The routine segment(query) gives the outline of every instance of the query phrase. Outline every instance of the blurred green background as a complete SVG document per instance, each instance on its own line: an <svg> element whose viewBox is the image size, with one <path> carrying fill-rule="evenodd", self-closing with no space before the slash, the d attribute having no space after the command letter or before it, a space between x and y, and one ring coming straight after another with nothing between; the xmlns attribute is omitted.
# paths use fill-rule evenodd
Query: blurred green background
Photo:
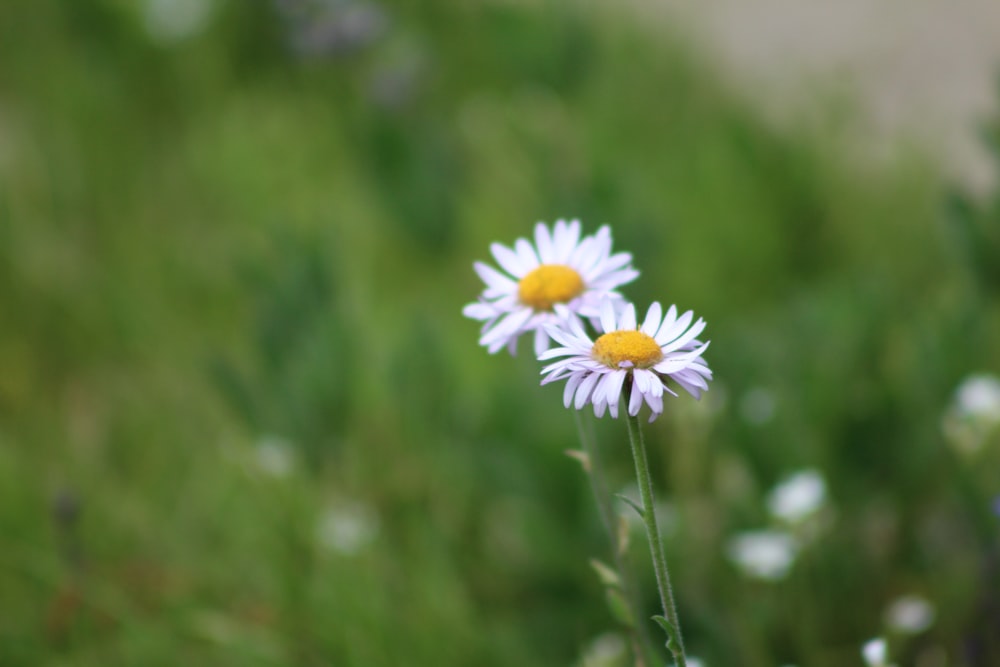
<svg viewBox="0 0 1000 667"><path fill-rule="evenodd" d="M470 264L488 258L488 243L528 236L536 220L579 217L589 233L606 221L643 276L624 291L643 308L655 298L706 317L716 380L704 401L678 398L646 433L667 518L666 545L688 649L708 666L861 665L860 645L884 634L899 665L1000 665L999 420L955 403L956 388L970 375L1000 371L1000 197L972 200L942 179L932 160L915 152L877 167L853 158L836 118L777 131L699 62L697 49L607 3L126 0L6 0L0 11L0 665L623 665L626 630L609 609L589 559L611 557L585 476L563 451L580 446L559 388L537 386L539 365L528 354L490 356L476 345L478 327L459 313L482 287ZM779 526L767 507L768 492L789 474L808 467L826 479L826 504L795 533L800 547L788 572L768 580L748 576L730 556L733 535ZM593 423L613 487L626 488L632 475L624 422ZM934 622L906 631L886 621L886 605L907 594L928 601ZM632 555L650 616L658 603L642 536L635 533Z"/></svg>

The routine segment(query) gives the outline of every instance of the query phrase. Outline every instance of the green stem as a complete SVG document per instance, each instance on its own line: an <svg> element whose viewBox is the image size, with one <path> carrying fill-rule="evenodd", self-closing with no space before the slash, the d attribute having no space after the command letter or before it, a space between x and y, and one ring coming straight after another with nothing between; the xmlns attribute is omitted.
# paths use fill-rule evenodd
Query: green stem
<svg viewBox="0 0 1000 667"><path fill-rule="evenodd" d="M589 467L586 471L602 523L608 536L616 569L619 577L621 591L633 617L637 619L641 617L636 588L632 580L630 564L626 560L626 554L618 543L615 518L611 495L604 477L599 453L590 434L585 430L580 412L573 409L574 419L581 444L589 462ZM643 625L636 623L630 629L634 636L635 650L641 657L639 664L655 664L650 636Z"/></svg>
<svg viewBox="0 0 1000 667"><path fill-rule="evenodd" d="M656 519L651 479L644 440L637 416L628 415L627 421L630 440L643 509L642 517L645 524L660 597L666 621L673 629L665 628L670 636L667 645L679 667L686 667L686 659L676 607L674 601L665 557Z"/></svg>

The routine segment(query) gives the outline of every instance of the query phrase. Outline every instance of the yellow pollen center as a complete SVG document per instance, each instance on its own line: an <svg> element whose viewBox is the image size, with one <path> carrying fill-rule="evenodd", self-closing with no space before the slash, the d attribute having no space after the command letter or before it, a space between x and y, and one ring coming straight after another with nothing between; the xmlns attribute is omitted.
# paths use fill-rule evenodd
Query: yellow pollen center
<svg viewBox="0 0 1000 667"><path fill-rule="evenodd" d="M551 310L554 304L568 302L584 291L584 283L578 272L568 266L552 264L543 264L534 269L522 278L519 283L519 298L522 303L537 310L546 311Z"/></svg>
<svg viewBox="0 0 1000 667"><path fill-rule="evenodd" d="M631 367L640 368L648 368L660 362L664 358L661 348L652 337L638 330L626 330L607 333L599 337L594 344L592 351L593 358L611 368L618 369L622 362L631 362Z"/></svg>

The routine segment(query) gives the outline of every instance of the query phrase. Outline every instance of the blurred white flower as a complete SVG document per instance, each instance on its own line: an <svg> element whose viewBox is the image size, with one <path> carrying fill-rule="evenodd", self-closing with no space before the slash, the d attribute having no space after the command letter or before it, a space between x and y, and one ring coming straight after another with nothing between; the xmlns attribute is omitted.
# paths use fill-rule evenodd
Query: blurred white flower
<svg viewBox="0 0 1000 667"><path fill-rule="evenodd" d="M289 476L294 466L294 452L289 442L281 438L273 436L263 436L255 446L255 462L259 470L273 477L282 478Z"/></svg>
<svg viewBox="0 0 1000 667"><path fill-rule="evenodd" d="M209 22L214 9L214 0L144 0L144 22L147 31L152 38L162 43L178 42L194 35L203 30Z"/></svg>
<svg viewBox="0 0 1000 667"><path fill-rule="evenodd" d="M821 508L825 500L826 492L826 486L823 477L816 469L806 469L798 472L788 477L778 484L770 493L767 501L770 512L775 517L791 523L796 523L808 517Z"/></svg>
<svg viewBox="0 0 1000 667"><path fill-rule="evenodd" d="M1000 378L987 374L975 374L966 378L956 390L953 401L943 417L943 430L950 442L966 452L973 453L981 448L987 438L1000 424Z"/></svg>
<svg viewBox="0 0 1000 667"><path fill-rule="evenodd" d="M737 534L730 539L727 545L728 556L746 575L756 578L774 581L785 577L794 561L798 550L798 545L792 535L782 531L751 531Z"/></svg>
<svg viewBox="0 0 1000 667"><path fill-rule="evenodd" d="M374 509L362 501L354 500L336 502L328 507L320 517L316 529L316 538L319 544L330 550L343 555L355 555L370 545L378 535L380 527L379 517Z"/></svg>
<svg viewBox="0 0 1000 667"><path fill-rule="evenodd" d="M745 421L754 425L762 425L772 420L776 409L776 401L773 394L769 389L762 387L754 387L745 393L739 403L740 412Z"/></svg>
<svg viewBox="0 0 1000 667"><path fill-rule="evenodd" d="M908 634L917 634L929 628L935 620L935 609L929 601L917 595L907 595L898 598L889 605L885 612L885 622L892 629L898 632Z"/></svg>
<svg viewBox="0 0 1000 667"><path fill-rule="evenodd" d="M626 642L620 634L609 632L596 637L585 647L581 662L581 667L624 667L627 663L628 652Z"/></svg>
<svg viewBox="0 0 1000 667"><path fill-rule="evenodd" d="M888 667L887 662L887 644L884 638L879 637L868 641L863 645L861 653L867 667Z"/></svg>
<svg viewBox="0 0 1000 667"><path fill-rule="evenodd" d="M956 391L955 401L957 409L965 416L1000 422L1000 379L994 376L986 374L978 374L967 377Z"/></svg>
<svg viewBox="0 0 1000 667"><path fill-rule="evenodd" d="M704 667L704 662L700 658L692 656L688 656L686 661L688 667Z"/></svg>

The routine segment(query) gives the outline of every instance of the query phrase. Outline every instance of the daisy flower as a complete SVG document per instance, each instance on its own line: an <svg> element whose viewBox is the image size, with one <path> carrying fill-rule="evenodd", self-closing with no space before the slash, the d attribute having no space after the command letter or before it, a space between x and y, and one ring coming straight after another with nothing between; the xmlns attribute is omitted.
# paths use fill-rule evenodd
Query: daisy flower
<svg viewBox="0 0 1000 667"><path fill-rule="evenodd" d="M479 342L492 354L507 346L513 354L520 334L533 332L536 356L549 348L549 338L545 326L559 321L554 307L561 305L574 316L595 318L599 315L601 300L608 298L622 299L616 288L635 279L640 274L630 266L631 255L627 253L611 254L612 240L609 226L602 226L594 235L580 238L581 228L579 221L558 220L551 230L541 222L535 226L535 244L519 237L512 248L494 242L490 249L503 273L481 262L474 263L474 269L487 286L478 301L464 307L463 315L484 322Z"/></svg>
<svg viewBox="0 0 1000 667"><path fill-rule="evenodd" d="M623 387L628 398L628 415L636 416L644 401L652 411L650 422L663 412L663 392L678 396L667 384L668 379L698 399L713 374L701 356L709 344L696 339L706 326L701 318L692 325L693 313L689 311L678 317L676 306L671 306L664 317L660 303L653 302L640 327L637 323L635 307L630 302L617 312L613 302L606 300L602 304L598 323L600 336L594 341L585 332L579 320L567 313L560 326L546 326L547 333L561 346L539 354L539 360L566 357L544 367L542 385L565 378L564 403L567 409L572 402L577 410L592 402L596 416L602 417L606 409L616 418Z"/></svg>

